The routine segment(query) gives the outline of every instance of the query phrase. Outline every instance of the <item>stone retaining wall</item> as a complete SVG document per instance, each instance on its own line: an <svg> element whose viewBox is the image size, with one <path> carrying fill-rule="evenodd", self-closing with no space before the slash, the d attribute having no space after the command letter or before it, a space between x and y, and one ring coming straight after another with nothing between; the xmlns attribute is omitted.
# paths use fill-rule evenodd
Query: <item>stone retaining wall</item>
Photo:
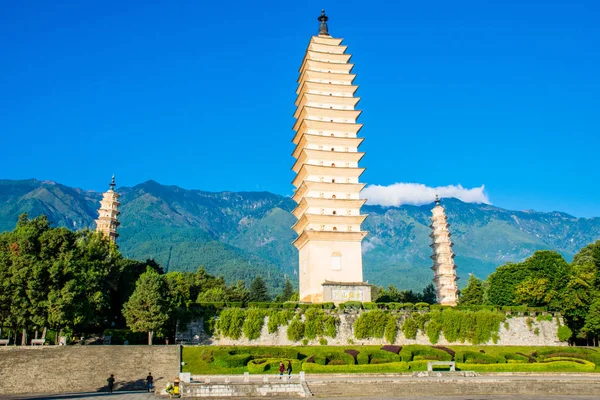
<svg viewBox="0 0 600 400"><path fill-rule="evenodd" d="M560 346L567 345L567 343L558 341L557 333L558 329L558 324L555 317L552 321L537 321L535 317L513 316L500 324L499 339L496 344L490 340L486 345L552 346ZM292 342L287 337L287 326L280 326L277 333L269 334L267 325L268 316L263 326L260 338L251 341L244 337L237 340L223 337L211 337L204 332L202 320L194 321L187 326L187 330L177 334L178 339L190 344L239 345L298 345L302 342ZM359 313L339 314L340 321L335 338L325 337L329 345L346 345L351 344L378 345L388 344L383 338L377 339L358 340L353 335L353 325ZM427 336L420 331L415 339L406 339L400 328L394 344L399 345L420 344L427 345L431 344ZM449 343L441 334L437 345L467 344L469 343ZM308 345L319 345L319 340L310 340ZM563 323L561 318L558 323Z"/></svg>
<svg viewBox="0 0 600 400"><path fill-rule="evenodd" d="M150 371L155 378L155 387L161 388L178 376L180 346L99 346L16 346L0 347L0 394L17 394L83 392L105 391L108 377L114 373L116 381L115 390L127 390L144 388L144 380Z"/></svg>

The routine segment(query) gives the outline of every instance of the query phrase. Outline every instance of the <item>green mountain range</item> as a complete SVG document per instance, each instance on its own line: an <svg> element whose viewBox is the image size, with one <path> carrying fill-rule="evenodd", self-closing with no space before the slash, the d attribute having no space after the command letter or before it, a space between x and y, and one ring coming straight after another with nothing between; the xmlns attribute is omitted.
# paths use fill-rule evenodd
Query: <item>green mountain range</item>
<svg viewBox="0 0 600 400"><path fill-rule="evenodd" d="M210 192L183 189L176 186L164 186L152 180L129 188L119 188L121 206L119 248L128 257L142 260L153 258L167 271L195 271L201 264L210 273L224 276L229 281L244 279L247 283L260 273L275 289L282 287L286 276L294 282L298 267L297 252L291 243L296 236L291 227L296 219L290 212L296 205L290 198L266 192ZM578 218L559 212L511 211L484 204L464 203L456 199L443 199L455 247L457 270L463 286L470 272L483 279L500 264L521 261L539 249L558 250L568 261L582 247L600 238L600 218ZM363 206L363 212L369 215L363 226L369 233L363 244L364 278L375 285L393 284L403 289L422 289L431 279L430 219L431 205L391 207ZM45 213L54 224L74 229L93 228L101 193L72 188L54 182L33 180L0 180L0 231L12 230L20 213L27 212L31 217Z"/></svg>

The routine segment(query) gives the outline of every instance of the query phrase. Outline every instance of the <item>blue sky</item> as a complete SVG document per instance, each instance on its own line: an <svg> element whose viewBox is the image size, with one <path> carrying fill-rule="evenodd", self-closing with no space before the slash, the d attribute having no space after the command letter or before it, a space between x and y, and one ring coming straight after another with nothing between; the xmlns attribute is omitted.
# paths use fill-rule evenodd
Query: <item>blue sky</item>
<svg viewBox="0 0 600 400"><path fill-rule="evenodd" d="M579 216L599 216L598 153L600 142L600 26L598 1L399 1L207 2L203 1L123 2L23 2L0 0L0 178L14 179L39 178L93 190L103 190L114 172L120 185L131 186L149 179L186 188L216 191L265 190L286 195L292 194L292 130L297 72L310 36L316 33L321 7L327 10L331 35L343 38L353 56L361 100L365 158L360 162L367 170L362 179L370 184L419 183L432 187L461 184L464 188L484 187L491 203L510 209L560 210Z"/></svg>

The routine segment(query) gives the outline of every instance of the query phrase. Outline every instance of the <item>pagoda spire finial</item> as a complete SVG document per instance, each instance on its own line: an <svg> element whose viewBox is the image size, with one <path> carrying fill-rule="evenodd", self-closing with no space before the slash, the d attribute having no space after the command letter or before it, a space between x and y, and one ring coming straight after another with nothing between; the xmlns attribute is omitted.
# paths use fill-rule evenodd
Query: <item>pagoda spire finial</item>
<svg viewBox="0 0 600 400"><path fill-rule="evenodd" d="M328 27L327 22L329 18L325 15L325 10L323 9L320 16L318 17L318 21L320 21L319 35L325 35L329 36Z"/></svg>
<svg viewBox="0 0 600 400"><path fill-rule="evenodd" d="M114 189L116 185L115 180L115 176L113 173L112 177L111 182L109 185L111 190L115 190Z"/></svg>
<svg viewBox="0 0 600 400"><path fill-rule="evenodd" d="M435 201L436 205L439 205L440 203L440 199L438 194L436 192L435 197Z"/></svg>

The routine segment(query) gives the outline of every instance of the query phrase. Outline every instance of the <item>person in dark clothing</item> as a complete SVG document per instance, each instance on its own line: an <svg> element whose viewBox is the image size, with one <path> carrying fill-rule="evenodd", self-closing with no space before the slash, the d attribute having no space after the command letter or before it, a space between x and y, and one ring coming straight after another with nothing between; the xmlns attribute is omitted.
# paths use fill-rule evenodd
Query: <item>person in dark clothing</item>
<svg viewBox="0 0 600 400"><path fill-rule="evenodd" d="M279 367L279 371L280 375L279 379L282 379L283 374L285 370L284 364L283 361L281 361Z"/></svg>
<svg viewBox="0 0 600 400"><path fill-rule="evenodd" d="M153 387L153 378L151 374L150 372L146 378L148 392L151 392Z"/></svg>
<svg viewBox="0 0 600 400"><path fill-rule="evenodd" d="M291 379L292 368L292 364L290 360L288 360L287 370L288 376L288 380Z"/></svg>
<svg viewBox="0 0 600 400"><path fill-rule="evenodd" d="M112 373L108 379L107 378L109 392L112 394L113 392L114 385L115 381L114 376Z"/></svg>

